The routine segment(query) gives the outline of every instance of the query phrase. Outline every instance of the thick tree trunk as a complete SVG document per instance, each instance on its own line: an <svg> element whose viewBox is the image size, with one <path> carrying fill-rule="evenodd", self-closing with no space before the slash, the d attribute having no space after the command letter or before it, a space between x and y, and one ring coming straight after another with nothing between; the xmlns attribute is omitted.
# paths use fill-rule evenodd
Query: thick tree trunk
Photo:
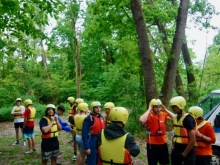
<svg viewBox="0 0 220 165"><path fill-rule="evenodd" d="M185 29L187 18L189 4L189 0L181 0L180 3L179 10L178 8L177 24L174 37L172 46L170 54L168 55L168 59L167 66L165 71L165 75L163 84L162 88L162 92L164 95L164 104L167 105L169 101L172 96L173 91L176 77L178 64L179 59L183 41L185 34Z"/></svg>
<svg viewBox="0 0 220 165"><path fill-rule="evenodd" d="M196 84L195 77L193 73L194 73L193 66L190 55L188 50L188 46L187 43L183 43L182 48L182 52L184 60L185 65L186 65L187 81L188 87L187 85L188 91L188 96L190 101L194 102L195 105L197 103L198 95Z"/></svg>
<svg viewBox="0 0 220 165"><path fill-rule="evenodd" d="M147 104L149 103L152 98L156 98L158 95L156 84L155 75L154 71L153 64L150 47L147 33L146 28L146 24L145 22L143 13L140 0L131 0L131 8L135 25L137 34L139 47L143 73L145 90L146 90L146 100Z"/></svg>

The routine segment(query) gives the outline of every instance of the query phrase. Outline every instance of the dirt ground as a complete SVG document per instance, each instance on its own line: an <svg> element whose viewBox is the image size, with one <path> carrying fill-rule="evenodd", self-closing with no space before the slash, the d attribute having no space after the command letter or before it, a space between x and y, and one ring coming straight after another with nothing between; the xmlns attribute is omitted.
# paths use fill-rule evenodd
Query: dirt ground
<svg viewBox="0 0 220 165"><path fill-rule="evenodd" d="M72 147L72 144L68 143L71 137L71 135L68 135L68 133L61 131L63 132L60 132L59 140L60 142L60 151L61 153L58 158L59 162L63 165L75 164L75 162L71 160L72 153L69 153ZM145 141L140 139L135 138L136 142L139 146L141 150L141 153L135 158L133 158L133 164L136 165L145 165L147 164L146 157ZM14 128L13 126L13 122L2 122L4 123L0 123L0 135L1 137L8 136L14 136L15 134ZM39 139L40 136L39 127L38 121L36 121L35 128L35 136ZM40 158L40 142L37 142L36 147L38 151L38 153L35 158L41 159ZM68 150L66 149L66 145L68 144L70 149ZM63 149L62 151L62 146L63 146L65 145L65 149L64 146ZM3 154L2 152L2 156L8 156ZM14 146L10 146L8 147L12 147ZM21 150L25 151L24 149ZM65 153L68 152L68 154ZM1 143L0 145L2 145Z"/></svg>

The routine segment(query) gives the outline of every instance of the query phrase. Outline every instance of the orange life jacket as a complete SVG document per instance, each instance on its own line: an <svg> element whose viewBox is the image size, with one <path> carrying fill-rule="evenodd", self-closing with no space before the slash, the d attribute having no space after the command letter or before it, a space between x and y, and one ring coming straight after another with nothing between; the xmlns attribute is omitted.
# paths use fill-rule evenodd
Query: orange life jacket
<svg viewBox="0 0 220 165"><path fill-rule="evenodd" d="M161 136L166 134L166 127L164 121L162 117L162 115L158 115L158 118L157 118L153 115L151 113L148 115L150 115L152 122L151 126L147 128L149 129L150 136Z"/></svg>
<svg viewBox="0 0 220 165"><path fill-rule="evenodd" d="M200 137L196 136L196 141L195 146L198 147L204 147L208 145L210 145L210 143L208 143L203 139ZM198 130L204 126L209 122L205 120L203 121L198 125L197 125L196 129Z"/></svg>
<svg viewBox="0 0 220 165"><path fill-rule="evenodd" d="M100 117L92 116L93 121L94 119L94 123L91 127L92 133L92 135L97 135L99 132L100 131L105 128L105 123L103 119L103 117ZM91 118L91 115L90 116Z"/></svg>
<svg viewBox="0 0 220 165"><path fill-rule="evenodd" d="M98 151L99 160L98 165L132 165L131 158L131 156L128 150L124 148L127 135L128 135L128 133L118 138L109 140L105 138L104 133L104 131L102 131L101 134L101 140L102 144L99 146ZM116 147L118 148L115 148Z"/></svg>
<svg viewBox="0 0 220 165"><path fill-rule="evenodd" d="M69 116L74 117L75 113L74 106L73 104L71 107L70 105L69 112Z"/></svg>

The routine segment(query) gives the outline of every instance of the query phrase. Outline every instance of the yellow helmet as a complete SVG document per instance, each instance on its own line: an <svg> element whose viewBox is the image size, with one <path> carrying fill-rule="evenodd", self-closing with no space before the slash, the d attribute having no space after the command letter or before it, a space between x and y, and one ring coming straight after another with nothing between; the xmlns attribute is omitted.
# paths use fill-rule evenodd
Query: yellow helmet
<svg viewBox="0 0 220 165"><path fill-rule="evenodd" d="M113 107L115 108L111 109L109 116L111 121L113 122L116 121L121 121L123 124L127 124L126 123L128 119L129 114L128 113L127 109L123 107Z"/></svg>
<svg viewBox="0 0 220 165"><path fill-rule="evenodd" d="M20 98L18 98L17 97L16 102L20 101L21 103L22 99Z"/></svg>
<svg viewBox="0 0 220 165"><path fill-rule="evenodd" d="M68 97L67 100L71 102L69 103L73 103L75 99L73 98L75 97Z"/></svg>
<svg viewBox="0 0 220 165"><path fill-rule="evenodd" d="M81 111L86 112L88 109L88 104L86 103L80 103L77 108L80 112Z"/></svg>
<svg viewBox="0 0 220 165"><path fill-rule="evenodd" d="M93 101L90 105L91 112L92 110L93 112L93 108L96 106L101 106L101 103L96 101L94 103Z"/></svg>
<svg viewBox="0 0 220 165"><path fill-rule="evenodd" d="M173 98L170 100L170 106L176 106L180 109L183 110L186 105L186 103L185 99L181 96L177 96Z"/></svg>
<svg viewBox="0 0 220 165"><path fill-rule="evenodd" d="M188 112L192 114L195 119L196 119L203 116L203 109L201 107L195 106L193 106L189 108Z"/></svg>
<svg viewBox="0 0 220 165"><path fill-rule="evenodd" d="M81 103L85 102L84 101L82 98L78 98L74 101L78 103L78 105Z"/></svg>
<svg viewBox="0 0 220 165"><path fill-rule="evenodd" d="M54 105L53 104L49 104L46 106L46 110L47 108L51 108L55 110L56 109Z"/></svg>
<svg viewBox="0 0 220 165"><path fill-rule="evenodd" d="M151 105L154 106L162 105L162 103L160 99L152 99L151 101Z"/></svg>
<svg viewBox="0 0 220 165"><path fill-rule="evenodd" d="M27 98L24 102L24 104L27 108L28 105L32 105L32 100L28 99Z"/></svg>
<svg viewBox="0 0 220 165"><path fill-rule="evenodd" d="M114 103L110 102L107 102L106 104L105 102L104 109L106 108L111 109L115 107Z"/></svg>

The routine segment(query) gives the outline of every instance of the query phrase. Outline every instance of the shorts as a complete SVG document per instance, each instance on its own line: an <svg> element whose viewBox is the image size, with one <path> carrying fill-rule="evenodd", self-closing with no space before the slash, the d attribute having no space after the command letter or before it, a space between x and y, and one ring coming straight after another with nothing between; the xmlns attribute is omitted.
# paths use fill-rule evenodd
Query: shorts
<svg viewBox="0 0 220 165"><path fill-rule="evenodd" d="M212 156L208 156L196 155L196 158L195 165L210 165L211 164Z"/></svg>
<svg viewBox="0 0 220 165"><path fill-rule="evenodd" d="M80 135L76 134L75 139L78 146L79 151L81 152L85 152L86 151L84 147L82 139L82 135Z"/></svg>
<svg viewBox="0 0 220 165"><path fill-rule="evenodd" d="M23 135L25 139L26 137L26 139L34 137L34 127L30 127L26 126L23 128Z"/></svg>
<svg viewBox="0 0 220 165"><path fill-rule="evenodd" d="M24 122L20 122L18 123L14 123L14 128L23 128L23 126Z"/></svg>
<svg viewBox="0 0 220 165"><path fill-rule="evenodd" d="M168 149L167 143L163 144L157 144L159 145L153 144L148 144L147 142L147 159L149 164L152 165L157 165L158 161L160 165L161 164L168 164L170 163Z"/></svg>
<svg viewBox="0 0 220 165"><path fill-rule="evenodd" d="M42 158L43 160L47 160L51 158L52 157L58 157L59 153L60 153L59 149L57 150L45 152L42 151Z"/></svg>
<svg viewBox="0 0 220 165"><path fill-rule="evenodd" d="M75 125L74 122L74 120L72 116L69 116L68 121L70 123L73 125Z"/></svg>

